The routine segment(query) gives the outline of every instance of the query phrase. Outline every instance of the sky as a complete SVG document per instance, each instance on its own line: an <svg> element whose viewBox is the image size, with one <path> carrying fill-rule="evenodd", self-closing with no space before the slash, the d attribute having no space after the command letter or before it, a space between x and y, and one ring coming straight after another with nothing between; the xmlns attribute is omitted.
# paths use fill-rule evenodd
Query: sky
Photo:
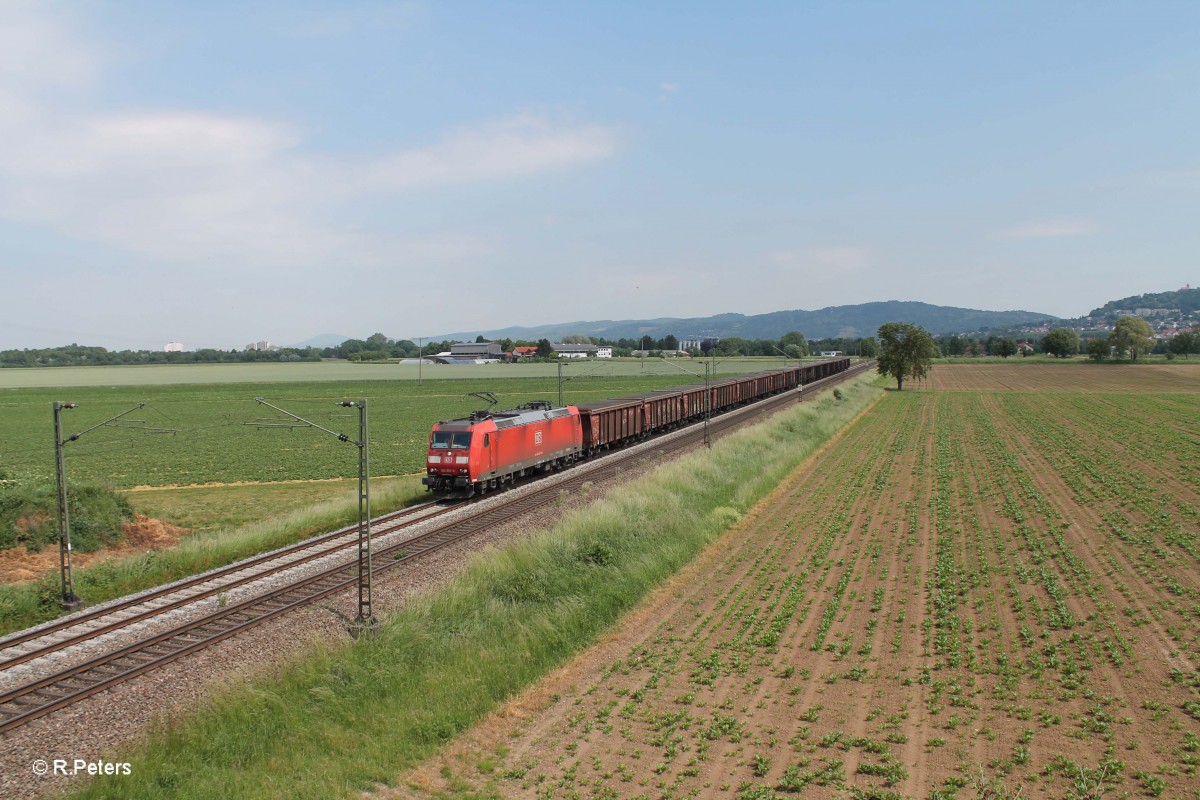
<svg viewBox="0 0 1200 800"><path fill-rule="evenodd" d="M119 349L233 347L264 339L286 346L322 334L402 338L583 320L751 314L888 300L1078 316L1114 298L1200 283L1200 3L1192 2L671 2L379 2L142 0L74 2L2 0L0 21L0 349L83 344Z"/></svg>

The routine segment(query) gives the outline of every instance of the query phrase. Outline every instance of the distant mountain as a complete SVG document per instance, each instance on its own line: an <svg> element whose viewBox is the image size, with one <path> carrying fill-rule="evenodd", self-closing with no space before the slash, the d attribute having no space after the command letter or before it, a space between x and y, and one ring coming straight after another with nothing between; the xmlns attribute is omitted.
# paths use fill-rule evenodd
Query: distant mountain
<svg viewBox="0 0 1200 800"><path fill-rule="evenodd" d="M1118 310L1131 312L1139 308L1158 309L1179 309L1183 315L1191 315L1200 310L1200 288L1185 287L1179 290L1159 293L1151 293L1128 297L1110 302L1090 313L1090 317L1105 317L1115 315Z"/></svg>
<svg viewBox="0 0 1200 800"><path fill-rule="evenodd" d="M814 311L792 310L749 316L733 313L697 318L662 318L647 320L623 320L581 321L532 327L513 327L495 330L478 330L440 335L432 339L473 341L479 334L491 339L559 340L570 335L597 336L612 340L649 335L658 339L670 334L682 339L709 337L757 339L777 338L790 331L799 331L809 339L868 336L875 334L881 324L895 321L919 324L934 334L970 332L985 329L1000 329L1058 320L1054 315L1027 311L990 311L940 306L920 302L888 301L825 308Z"/></svg>
<svg viewBox="0 0 1200 800"><path fill-rule="evenodd" d="M309 347L325 348L326 347L335 347L348 340L355 337L326 333L311 338L300 343L285 345L288 347L301 349Z"/></svg>

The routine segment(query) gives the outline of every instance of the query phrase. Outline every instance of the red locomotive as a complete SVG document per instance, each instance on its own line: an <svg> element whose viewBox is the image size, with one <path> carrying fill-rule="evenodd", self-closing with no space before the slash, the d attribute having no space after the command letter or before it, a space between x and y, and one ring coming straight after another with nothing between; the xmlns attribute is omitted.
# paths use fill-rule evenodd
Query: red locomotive
<svg viewBox="0 0 1200 800"><path fill-rule="evenodd" d="M535 401L509 411L479 411L466 418L437 423L431 432L424 485L438 497L468 497L501 488L526 475L563 468L598 451L624 445L662 431L702 419L706 412L705 385L701 384L554 409L549 402ZM844 358L712 381L708 385L710 413L715 414L826 378L850 368L849 358Z"/></svg>
<svg viewBox="0 0 1200 800"><path fill-rule="evenodd" d="M479 411L467 418L438 423L432 431L427 461L427 476L422 480L431 492L444 497L466 497L501 487L527 474L567 466L581 455L581 428L576 407L552 408L548 402L536 401L510 411Z"/></svg>

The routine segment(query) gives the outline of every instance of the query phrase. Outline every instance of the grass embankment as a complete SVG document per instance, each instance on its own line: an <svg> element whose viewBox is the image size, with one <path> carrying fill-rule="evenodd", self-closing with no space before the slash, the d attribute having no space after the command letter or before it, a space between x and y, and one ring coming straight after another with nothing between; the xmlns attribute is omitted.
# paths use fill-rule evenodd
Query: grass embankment
<svg viewBox="0 0 1200 800"><path fill-rule="evenodd" d="M178 487L141 487L123 492L136 512L199 533L215 530L233 530L263 521L264 517L304 509L319 503L357 497L357 478L351 479L311 480L245 484L209 485ZM419 476L375 476L371 478L371 497L398 482L405 482L416 495L427 494L417 483Z"/></svg>
<svg viewBox="0 0 1200 800"><path fill-rule="evenodd" d="M177 580L296 542L313 535L358 522L357 495L341 499L324 501L231 530L214 530L187 536L177 547L124 558L116 558L73 571L76 593L89 604L96 604L165 583ZM34 583L0 586L0 635L61 616L59 576L56 570ZM372 483L372 514L382 514L422 499L424 491L414 476Z"/></svg>
<svg viewBox="0 0 1200 800"><path fill-rule="evenodd" d="M476 558L452 586L410 604L385 622L378 632L334 652L320 651L289 666L277 677L227 691L195 715L152 734L136 751L119 757L132 763L132 775L95 781L80 797L341 797L388 783L509 697L589 645L656 586L697 555L837 431L881 394L868 375L843 387L841 402L829 393L716 443L712 449L687 456L522 543Z"/></svg>

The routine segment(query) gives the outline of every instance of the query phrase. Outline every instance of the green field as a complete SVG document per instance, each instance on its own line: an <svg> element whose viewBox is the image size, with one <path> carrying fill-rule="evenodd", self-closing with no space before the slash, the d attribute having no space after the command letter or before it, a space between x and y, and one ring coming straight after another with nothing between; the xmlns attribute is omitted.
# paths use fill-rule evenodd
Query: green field
<svg viewBox="0 0 1200 800"><path fill-rule="evenodd" d="M114 366L46 368L0 368L0 389L147 386L225 383L232 384L258 384L281 383L440 380L482 380L517 377L557 377L557 363L470 365L398 364L394 362L361 362L328 361L324 362ZM618 376L638 376L648 373L674 373L686 379L686 373L654 359L611 359L613 360L564 361L564 374L568 376L588 372ZM718 360L715 367L717 374L735 374L752 370L774 368L784 363L782 358L733 358ZM703 362L678 359L681 366L703 375Z"/></svg>
<svg viewBox="0 0 1200 800"><path fill-rule="evenodd" d="M125 420L175 433L151 433L131 427L97 429L65 447L67 467L72 479L108 482L116 488L243 482L332 479L356 474L356 449L312 428L257 428L246 424L280 417L254 400L257 396L330 429L357 436L357 413L334 405L344 399L367 399L369 407L371 471L373 475L413 474L423 469L428 432L437 420L463 416L485 404L469 392L493 391L505 408L536 399L557 400L556 364L424 367L424 382L416 382L416 366L325 363L309 364L74 368L0 371L0 470L12 477L53 477L53 400L76 402L80 407L64 412L65 433L82 431L144 401L148 405ZM569 404L698 382L675 363L627 361L572 363L564 366L564 398ZM778 367L782 359L728 359L716 364L721 375ZM683 362L680 366L703 375L701 362ZM54 387L26 385L35 380L64 381Z"/></svg>
<svg viewBox="0 0 1200 800"><path fill-rule="evenodd" d="M131 775L94 781L71 796L92 798L347 797L395 784L402 771L436 750L508 698L596 640L614 622L742 516L825 441L882 394L868 374L841 386L841 401L824 391L816 401L792 406L764 423L719 439L710 450L689 454L524 541L475 557L459 579L431 595L415 597L384 619L376 633L342 647L321 648L249 683L237 679L198 710L151 730L140 744L117 752L134 766Z"/></svg>

